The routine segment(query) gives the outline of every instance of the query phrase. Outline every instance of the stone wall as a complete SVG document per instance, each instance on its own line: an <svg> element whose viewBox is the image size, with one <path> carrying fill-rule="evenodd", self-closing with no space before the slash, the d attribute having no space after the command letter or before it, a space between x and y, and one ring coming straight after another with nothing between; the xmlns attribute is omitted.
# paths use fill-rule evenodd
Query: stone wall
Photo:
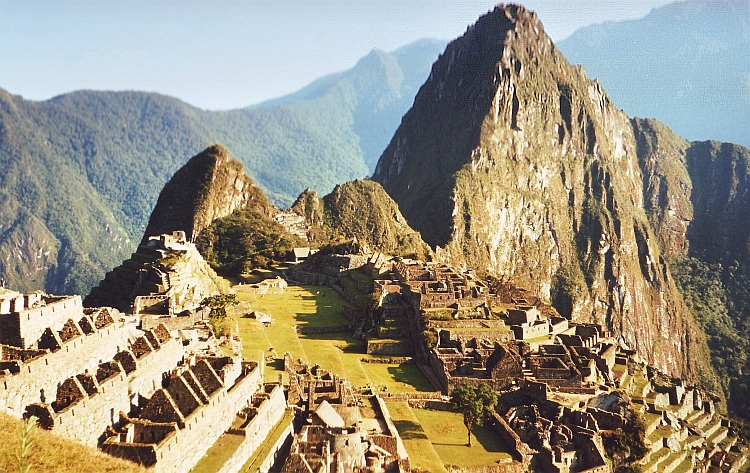
<svg viewBox="0 0 750 473"><path fill-rule="evenodd" d="M282 452L289 448L292 443L294 434L294 424L293 420L290 420L276 441L271 447L265 457L257 462L257 470L251 470L255 473L269 473L274 466L280 459L279 457Z"/></svg>
<svg viewBox="0 0 750 473"><path fill-rule="evenodd" d="M496 330L466 329L457 329L453 330L450 330L450 338L459 342L463 348L464 347L476 345L478 348L483 342L492 345L496 342L503 342L512 341L514 338L512 331Z"/></svg>
<svg viewBox="0 0 750 473"><path fill-rule="evenodd" d="M117 352L128 347L134 329L133 325L118 321L87 334L76 337L62 343L61 347L55 351L18 364L19 372L0 376L0 409L4 409L20 418L28 404L44 402L54 397L60 381L88 371L96 371L100 360L112 360Z"/></svg>
<svg viewBox="0 0 750 473"><path fill-rule="evenodd" d="M171 331L187 329L191 328L197 322L206 320L202 311L196 311L191 313L188 315L180 315L169 317L162 317L145 315L141 317L141 328L144 330L148 330L161 324L165 325L167 329Z"/></svg>
<svg viewBox="0 0 750 473"><path fill-rule="evenodd" d="M23 310L0 315L0 325L3 329L0 333L0 343L24 348L28 348L36 343L48 327L65 323L70 319L77 320L81 317L82 311L81 297L77 295L60 297L44 296L45 305L29 308L26 303Z"/></svg>
<svg viewBox="0 0 750 473"><path fill-rule="evenodd" d="M87 445L96 446L107 427L115 425L119 420L119 412L130 412L131 404L137 404L137 395L149 397L161 387L162 373L175 367L184 355L185 351L181 342L170 337L162 328L160 341L151 331L153 342L148 342L154 349L137 359L129 350L120 351L114 357L116 361L103 363L90 373L80 373L59 383L55 402L33 404L25 409L24 417L34 415L40 418L40 424L57 434ZM64 404L62 408L55 407Z"/></svg>
<svg viewBox="0 0 750 473"><path fill-rule="evenodd" d="M387 434L396 438L396 453L400 460L404 460L408 459L408 454L401 438L384 401L380 396L375 396L376 404L382 417L385 421L388 430Z"/></svg>
<svg viewBox="0 0 750 473"><path fill-rule="evenodd" d="M50 430L58 435L92 447L95 447L108 426L114 425L119 419L119 412L128 412L131 406L128 388L128 379L124 371L120 371L99 383L97 391L89 395L84 391L81 397L71 404L52 416L53 424ZM29 415L39 415L31 410L26 410Z"/></svg>
<svg viewBox="0 0 750 473"><path fill-rule="evenodd" d="M510 452L515 460L521 462L528 462L534 452L527 444L522 441L516 432L512 430L503 417L494 412L493 416L495 429L500 438L511 451Z"/></svg>
<svg viewBox="0 0 750 473"><path fill-rule="evenodd" d="M502 320L474 319L465 319L461 320L430 320L430 328L462 328L469 329L473 328L477 329L486 328L502 328L506 326L505 322Z"/></svg>
<svg viewBox="0 0 750 473"><path fill-rule="evenodd" d="M398 355L408 355L414 353L414 344L410 339L402 340L393 340L369 339L367 342L367 354Z"/></svg>
<svg viewBox="0 0 750 473"><path fill-rule="evenodd" d="M172 430L155 444L149 444L128 442L117 436L108 438L102 448L109 453L148 466L153 466L154 473L188 473L216 441L232 424L238 411L251 405L252 396L258 391L262 378L261 370L256 366L238 379L235 385L228 388L222 385L206 397L201 406L183 417L180 422L166 422L146 421L157 427L175 425L180 428ZM175 412L179 408L169 394L161 394ZM160 389L155 396L165 391Z"/></svg>
<svg viewBox="0 0 750 473"><path fill-rule="evenodd" d="M331 286L337 282L338 282L338 276L329 276L324 274L299 271L293 268L290 268L284 271L284 275L285 279L307 285L327 286Z"/></svg>
<svg viewBox="0 0 750 473"><path fill-rule="evenodd" d="M259 446L261 446L272 429L283 417L286 407L286 401L283 390L283 386L276 384L266 384L263 391L267 396L253 412L253 417L248 423L240 428L245 438L231 457L222 466L217 473L231 473L238 472ZM280 440L285 440L283 434Z"/></svg>
<svg viewBox="0 0 750 473"><path fill-rule="evenodd" d="M544 321L540 323L538 322L531 325L513 325L510 327L513 332L516 339L521 340L526 340L546 336L549 334L549 325L547 321Z"/></svg>
<svg viewBox="0 0 750 473"><path fill-rule="evenodd" d="M338 326L314 327L301 326L297 326L296 329L299 334L309 334L332 333L348 332L351 330L349 325L340 325Z"/></svg>

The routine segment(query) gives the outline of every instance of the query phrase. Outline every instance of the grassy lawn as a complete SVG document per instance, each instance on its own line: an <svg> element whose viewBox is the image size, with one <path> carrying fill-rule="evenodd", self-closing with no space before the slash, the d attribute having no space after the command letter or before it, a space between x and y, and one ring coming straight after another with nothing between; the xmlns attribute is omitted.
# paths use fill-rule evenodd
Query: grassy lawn
<svg viewBox="0 0 750 473"><path fill-rule="evenodd" d="M462 468L467 468L493 464L499 461L505 462L512 460L507 448L489 424L474 427L472 434L472 447L467 446L467 433L461 414L450 412L419 409L412 409L415 416L440 457L446 465L455 465Z"/></svg>
<svg viewBox="0 0 750 473"><path fill-rule="evenodd" d="M434 473L447 473L442 460L430 442L426 434L412 410L406 402L388 402L386 405L403 441L410 458L412 469L420 469Z"/></svg>
<svg viewBox="0 0 750 473"><path fill-rule="evenodd" d="M82 445L35 426L30 436L33 444L30 450L31 455L29 464L31 472L58 473L74 472L83 473L146 473L154 470L147 470L129 461L113 457L99 451L95 448ZM0 413L0 472L20 471L13 455L20 447L20 435L24 422L4 413Z"/></svg>
<svg viewBox="0 0 750 473"><path fill-rule="evenodd" d="M223 434L207 452L205 456L201 459L191 471L191 473L213 473L219 470L228 459L232 456L239 446L246 438L240 435Z"/></svg>
<svg viewBox="0 0 750 473"><path fill-rule="evenodd" d="M394 392L430 392L434 390L427 380L421 374L415 364L403 364L361 363L373 385L376 389L386 385L389 391Z"/></svg>
<svg viewBox="0 0 750 473"><path fill-rule="evenodd" d="M371 384L377 388L386 386L390 392L412 392L433 390L414 365L362 363L361 358L377 358L377 356L364 354L364 342L353 338L349 332L310 334L297 334L294 326L327 327L347 325L350 321L340 312L346 301L329 287L289 285L283 294L273 294L257 295L242 286L235 286L236 293L243 305L243 311L258 311L270 314L274 322L267 328L253 318L237 317L238 328L243 344L243 357L258 361L262 355L270 355L273 347L277 357L282 358L285 352L290 352L292 356L320 366L348 379L352 386L363 386ZM276 380L279 374L283 372L283 361L278 359L266 365L265 377L269 380Z"/></svg>

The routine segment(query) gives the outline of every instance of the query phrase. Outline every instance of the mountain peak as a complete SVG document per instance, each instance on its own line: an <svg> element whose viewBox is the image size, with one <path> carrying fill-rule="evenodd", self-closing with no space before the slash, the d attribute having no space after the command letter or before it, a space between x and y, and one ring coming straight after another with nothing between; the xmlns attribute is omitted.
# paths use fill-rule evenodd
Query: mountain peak
<svg viewBox="0 0 750 473"><path fill-rule="evenodd" d="M413 224L419 227L426 241L432 245L442 245L450 239L452 205L447 195L435 202L434 194L449 176L471 161L472 152L479 146L484 123L490 116L494 121L505 120L511 129L518 130L519 100L515 89L519 86L531 88L554 86L557 81L551 76L568 74L559 72L560 64L568 64L559 54L535 13L519 5L499 5L467 29L464 35L450 43L433 66L429 77L416 96L413 108L403 117L402 124L378 162L373 177L403 206L420 208ZM419 153L421 159L403 159ZM417 178L422 175L430 176L430 180ZM535 69L534 74L526 74L531 67ZM431 141L422 139L431 134ZM416 153L417 142L422 149ZM415 136L403 131L417 132Z"/></svg>
<svg viewBox="0 0 750 473"><path fill-rule="evenodd" d="M270 214L273 208L261 191L244 172L242 163L231 158L228 150L222 145L212 145L188 161L182 168L178 170L165 186L160 194L143 238L144 243L151 236L180 231L184 231L188 239L192 239L214 220L230 214L235 210L253 204L261 213Z"/></svg>
<svg viewBox="0 0 750 473"><path fill-rule="evenodd" d="M372 178L380 183L396 202L407 221L448 263L511 279L552 302L561 314L575 321L596 321L609 326L614 337L666 372L680 374L686 369L688 348L680 341L686 329L682 314L677 310L679 297L663 262L659 239L665 232L655 230L644 207L644 196L653 191L642 187L649 170L642 170L632 122L614 106L599 83L590 80L580 67L571 66L550 40L536 14L517 5L500 5L484 16L444 50L380 160ZM654 328L668 324L678 337L667 336Z"/></svg>

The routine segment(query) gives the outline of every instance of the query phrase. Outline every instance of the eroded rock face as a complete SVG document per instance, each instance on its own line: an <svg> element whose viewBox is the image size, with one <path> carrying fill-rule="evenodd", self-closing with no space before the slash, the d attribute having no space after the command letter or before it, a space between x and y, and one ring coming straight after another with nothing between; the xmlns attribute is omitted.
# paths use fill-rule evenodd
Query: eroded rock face
<svg viewBox="0 0 750 473"><path fill-rule="evenodd" d="M252 206L268 216L276 212L262 192L244 172L243 165L230 157L228 150L220 145L213 145L192 158L181 168L174 175L162 190L150 217L143 241L147 241L149 236L158 235L180 230L185 232L189 241L215 220L228 215L237 209Z"/></svg>
<svg viewBox="0 0 750 473"><path fill-rule="evenodd" d="M649 132L616 108L598 83L587 78L582 68L571 66L553 45L535 14L517 6L498 6L447 47L379 162L374 177L398 203L409 224L449 262L498 275L506 275L550 299L560 312L574 320L604 322L623 344L634 349L651 364L674 375L690 376L690 343L702 343L681 312L682 303L669 274L663 251L684 251L686 222L691 218L689 177L665 176L660 152L683 158L688 143L675 138L674 143L651 141L651 154L639 152L638 135Z"/></svg>

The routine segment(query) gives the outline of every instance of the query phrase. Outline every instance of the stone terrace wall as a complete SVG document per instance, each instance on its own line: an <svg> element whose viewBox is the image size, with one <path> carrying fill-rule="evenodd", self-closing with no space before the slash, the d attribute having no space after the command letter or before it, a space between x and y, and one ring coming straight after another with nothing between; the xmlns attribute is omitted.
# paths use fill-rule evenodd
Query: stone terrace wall
<svg viewBox="0 0 750 473"><path fill-rule="evenodd" d="M205 320L200 312L195 313L187 316L161 317L156 317L148 315L142 316L141 321L141 327L143 330L147 330L157 326L163 324L171 331L187 329L192 327L197 322Z"/></svg>
<svg viewBox="0 0 750 473"><path fill-rule="evenodd" d="M409 339L398 340L374 339L368 339L366 352L369 354L394 355L408 355L414 353L414 343Z"/></svg>
<svg viewBox="0 0 750 473"><path fill-rule="evenodd" d="M0 409L10 410L12 414L20 418L26 406L35 403L43 402L42 394L48 401L55 396L58 384L62 380L87 371L95 371L100 360L111 360L119 350L127 348L134 329L133 325L118 321L90 333L73 338L64 343L60 349L20 364L20 372L15 374L6 374L0 377Z"/></svg>
<svg viewBox="0 0 750 473"><path fill-rule="evenodd" d="M185 349L181 341L177 339L171 338L154 351L143 356L136 360L136 371L129 373L129 388L132 394L137 394L143 397L149 398L157 390L161 387L162 374L166 371L172 369L182 360L185 355Z"/></svg>
<svg viewBox="0 0 750 473"><path fill-rule="evenodd" d="M269 473L274 465L279 460L279 456L282 451L288 451L287 449L291 446L294 434L294 424L292 418L288 423L275 443L268 451L267 455L257 463L257 473Z"/></svg>
<svg viewBox="0 0 750 473"><path fill-rule="evenodd" d="M255 415L247 426L243 428L245 438L234 453L216 473L231 473L238 472L261 444L265 441L266 437L283 416L286 408L286 401L282 386L278 384L268 384L263 387L269 396L260 404ZM282 436L282 441L286 440ZM272 389L268 392L268 388Z"/></svg>
<svg viewBox="0 0 750 473"><path fill-rule="evenodd" d="M60 323L64 323L69 319L78 320L82 314L82 303L79 295L68 297L45 297L46 305L32 308L26 308L21 311L0 315L0 326L4 327L0 335L0 343L26 348L36 343L46 329Z"/></svg>
<svg viewBox="0 0 750 473"><path fill-rule="evenodd" d="M60 411L53 417L54 425L51 430L61 436L89 446L95 447L108 426L114 425L119 419L119 413L130 411L130 398L128 390L128 379L125 372L121 371L100 383L98 391L89 396L84 391L84 397Z"/></svg>
<svg viewBox="0 0 750 473"><path fill-rule="evenodd" d="M51 425L46 426L55 433L87 445L96 446L100 437L104 434L106 428L119 422L119 412L129 412L134 395L150 397L157 389L161 388L162 374L175 367L184 355L185 351L181 341L170 338L160 344L155 340L155 349L130 363L124 368L120 362L105 363L96 371L91 374L94 392L86 392L80 382L81 376L68 378L65 382L78 386L81 397L55 414L49 409ZM33 408L27 408L26 414L41 417L39 413L35 413ZM110 372L108 378L95 381L108 371ZM120 360L124 352L120 351L114 356ZM58 387L58 401L61 392Z"/></svg>
<svg viewBox="0 0 750 473"><path fill-rule="evenodd" d="M462 320L430 320L429 324L431 328L464 328L468 329L475 328L479 329L482 328L501 328L507 326L503 320L477 319L464 319Z"/></svg>
<svg viewBox="0 0 750 473"><path fill-rule="evenodd" d="M238 379L232 387L222 386L206 399L207 402L184 417L184 427L168 434L157 444L147 444L111 442L112 438L108 439L103 448L111 454L136 462L140 459L146 460L146 464L156 461L152 471L156 473L188 473L215 442L232 424L236 417L237 412L251 405L252 397L258 390L262 382L261 370L256 366Z"/></svg>
<svg viewBox="0 0 750 473"><path fill-rule="evenodd" d="M396 437L396 453L400 459L408 459L408 454L401 438L384 401L380 396L375 396L377 407L379 408L380 412L386 423L388 430L387 434Z"/></svg>
<svg viewBox="0 0 750 473"><path fill-rule="evenodd" d="M228 390L222 389L209 399L210 403L195 411L185 418L185 428L178 431L167 437L163 443L159 444L157 454L159 459L154 468L155 472L173 473L189 472L215 442L231 425L235 418L237 411L249 405L262 380L260 371L257 367Z"/></svg>

